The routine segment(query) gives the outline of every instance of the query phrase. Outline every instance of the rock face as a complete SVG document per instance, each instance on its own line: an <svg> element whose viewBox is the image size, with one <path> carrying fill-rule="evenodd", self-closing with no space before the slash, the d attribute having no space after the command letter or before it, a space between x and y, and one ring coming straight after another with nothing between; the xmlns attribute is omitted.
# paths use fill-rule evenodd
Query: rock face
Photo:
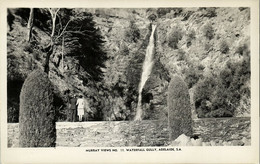
<svg viewBox="0 0 260 164"><path fill-rule="evenodd" d="M102 71L104 72L103 80L96 83L91 80L83 82L80 72L77 67L78 61L66 55L66 48L65 46L64 69L62 69L61 58L61 46L57 45L55 52L50 62L50 70L49 77L55 88L55 92L61 99L57 106L58 110L62 105L61 113L65 113L68 108L66 97L63 93L69 90L70 93L83 94L89 102L91 110L93 114L89 120L132 120L135 114L137 104L138 90L145 53L151 31L151 21L157 25L155 33L155 43L154 66L149 78L144 87L142 94L143 99L142 106L144 113L144 119L158 119L167 115L167 91L169 83L171 77L176 74L182 77L187 84L190 92L193 112L194 110L196 97L193 96L196 89L196 85L204 78L213 74L219 74L228 61L234 62L241 61L244 57L243 45L249 45L250 37L250 8L195 8L125 9L83 9L77 8L74 12L90 12L105 42L103 46L108 58ZM16 85L15 81L19 80L19 85L21 85L29 73L36 68L42 68L42 64L45 56L40 50L42 45L47 45L49 38L44 31L36 27L34 36L40 44L34 47L26 43L27 33L27 29L24 24L26 21L15 15L15 20L13 26L14 30L8 33L7 37L8 81L8 88L11 88ZM250 96L241 95L241 99L238 107L235 116L243 116L250 114ZM18 111L19 102L18 97L20 90L12 91L8 89L8 98L15 101L8 101L8 108L11 109L9 113L13 113ZM245 84L243 83L241 87L250 90L250 79L247 79ZM18 122L17 116L9 118L10 122Z"/></svg>
<svg viewBox="0 0 260 164"><path fill-rule="evenodd" d="M191 95L196 89L196 86L200 80L211 75L216 75L225 68L226 63L229 61L233 63L239 62L245 58L238 54L238 49L245 44L249 44L250 13L248 8L181 8L177 9L173 9L169 11L160 12L159 17L157 20L158 24L157 29L157 40L156 51L160 62L168 73L170 77L176 74L182 77L189 87ZM236 109L237 110L235 116L247 116L250 111L250 98L242 93L240 101ZM250 81L248 77L247 82L243 83L243 87L250 89L249 85ZM197 97L191 96L192 100L191 99L192 104Z"/></svg>

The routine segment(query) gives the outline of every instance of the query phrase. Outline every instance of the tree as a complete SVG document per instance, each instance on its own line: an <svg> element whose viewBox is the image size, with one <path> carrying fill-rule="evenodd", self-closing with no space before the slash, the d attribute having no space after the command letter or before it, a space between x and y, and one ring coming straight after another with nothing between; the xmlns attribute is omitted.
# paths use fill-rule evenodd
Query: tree
<svg viewBox="0 0 260 164"><path fill-rule="evenodd" d="M13 25L15 17L14 16L10 10L11 9L7 9L7 22L9 26L9 31L12 31L13 29L12 25Z"/></svg>
<svg viewBox="0 0 260 164"><path fill-rule="evenodd" d="M53 87L46 73L41 70L36 70L31 73L26 79L23 85L20 96L20 103L19 126L19 145L22 147L54 147L56 138L55 122L55 118L54 101Z"/></svg>
<svg viewBox="0 0 260 164"><path fill-rule="evenodd" d="M88 13L83 13L77 16L77 18L73 20L67 28L65 32L65 44L67 52L67 55L71 56L78 60L79 64L83 70L87 72L87 77L95 81L101 81L103 74L102 68L105 68L104 61L108 59L105 52L103 49L103 43L105 42L102 37L99 28L96 29L92 14Z"/></svg>
<svg viewBox="0 0 260 164"><path fill-rule="evenodd" d="M168 91L168 97L167 101L168 109L168 121L170 133L170 140L172 140L176 139L179 135L184 134L190 136L192 135L192 126L191 109L190 98L187 85L185 83L182 78L178 76L174 76L171 80L169 84Z"/></svg>
<svg viewBox="0 0 260 164"><path fill-rule="evenodd" d="M50 42L48 46L48 47L45 48L46 51L47 49L47 55L45 60L44 69L44 73L45 71L48 75L49 69L49 63L50 57L53 53L53 49L54 49L55 42L57 38L54 38L55 31L56 25L56 20L58 11L59 13L60 8L56 9L57 10L49 8L48 9L51 15L52 21L52 31L50 37Z"/></svg>

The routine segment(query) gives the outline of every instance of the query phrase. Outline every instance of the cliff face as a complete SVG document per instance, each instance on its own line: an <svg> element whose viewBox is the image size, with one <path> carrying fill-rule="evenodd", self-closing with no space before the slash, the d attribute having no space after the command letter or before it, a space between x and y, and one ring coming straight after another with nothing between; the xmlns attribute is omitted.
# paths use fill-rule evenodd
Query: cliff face
<svg viewBox="0 0 260 164"><path fill-rule="evenodd" d="M63 68L60 59L62 48L58 45L53 56L51 58L49 78L56 87L56 91L58 99L57 108L60 108L64 114L67 108L65 92L70 90L70 93L84 94L89 103L92 114L88 116L90 120L130 120L134 117L137 103L138 89L146 48L148 44L151 31L151 22L157 24L155 35L155 43L154 66L151 74L143 90L143 101L144 119L157 119L166 115L167 108L166 103L168 83L174 74L180 75L189 86L191 95L199 95L194 92L204 83L205 79L211 76L220 76L230 62L236 64L242 62L250 52L249 34L250 24L250 12L248 8L167 8L163 9L75 9L77 13L88 12L93 13L93 19L104 38L105 42L103 46L108 58L105 62L105 68L103 68L103 80L99 82L95 82L90 79L87 82L82 80L83 73L78 70L75 59L66 55L66 49L70 47L65 47L65 52ZM16 15L13 27L15 29L8 33L7 58L8 56L8 78L9 88L17 84L21 85L28 74L34 69L42 66L45 57L38 47L38 45L32 46L27 44L26 39L27 35L26 22ZM235 115L243 115L250 112L250 97L241 95L238 102L229 101L233 104L236 104L237 108ZM17 111L17 104L19 104L19 89L16 91L8 89L8 99L9 103L8 108L13 109L10 113ZM44 30L34 27L34 35L41 44L47 44L48 37ZM191 100L193 107L193 113L195 113L195 102L196 100L198 109L204 110L203 103L196 97L192 96ZM214 106L214 101L209 97L207 109L214 110L222 106ZM244 88L250 89L250 78L243 81L239 89ZM63 116L61 120L64 120L66 116Z"/></svg>
<svg viewBox="0 0 260 164"><path fill-rule="evenodd" d="M160 61L170 75L178 74L183 77L183 78L190 88L192 98L191 101L194 105L193 109L195 109L195 105L196 97L193 97L194 93L203 81L203 79L213 75L215 79L222 78L220 77L227 68L228 63L238 64L244 60L251 61L246 58L246 54L250 56L250 52L246 52L247 46L250 47L249 39L250 41L250 10L243 8L186 8L179 13L173 10L159 19L157 19L158 23L157 33L158 37L156 49ZM239 116L244 115L248 115L250 111L249 95L244 94L239 102L234 115ZM243 87L250 88L250 77L243 83ZM229 74L232 78L235 78L235 71ZM222 77L224 80L228 81L228 77ZM239 75L242 76L247 76L246 73ZM214 85L219 85L219 81ZM243 48L243 52L239 51ZM225 87L233 87L229 86L225 85ZM214 95L213 91L210 95ZM212 103L212 100L207 103Z"/></svg>

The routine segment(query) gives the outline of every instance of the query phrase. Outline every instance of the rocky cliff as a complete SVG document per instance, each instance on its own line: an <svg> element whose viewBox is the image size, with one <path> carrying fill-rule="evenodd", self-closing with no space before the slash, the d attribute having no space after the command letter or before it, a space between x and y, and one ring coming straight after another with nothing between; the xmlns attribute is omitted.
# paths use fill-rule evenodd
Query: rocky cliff
<svg viewBox="0 0 260 164"><path fill-rule="evenodd" d="M231 116L242 116L250 113L250 78L245 77L236 81L226 80L223 70L230 70L229 75L250 75L250 68L245 74L243 63L250 55L249 31L250 27L250 8L153 8L155 9L73 9L78 13L91 12L96 25L105 41L103 48L107 55L107 59L104 64L102 81L96 82L90 79L86 81L81 77L85 75L77 67L77 61L66 54L66 50L70 49L69 45L65 46L65 54L61 65L61 59L62 45L57 45L51 60L49 77L56 89L56 105L61 115L59 120L65 120L68 107L66 94L83 94L90 105L91 113L87 116L89 120L132 120L136 111L139 83L146 49L151 32L151 23L157 24L155 35L155 43L154 66L150 77L146 83L143 92L143 101L144 119L158 119L167 115L166 101L168 84L173 74L179 74L189 86L190 90L193 113L199 112L202 117L222 116L229 112L221 109L232 108ZM7 49L8 67L8 109L9 114L11 122L17 122L15 115L19 107L19 93L24 80L31 71L38 67L42 67L45 57L39 46L47 43L48 38L46 32L38 27L34 27L33 35L38 42L34 45L26 42L27 35L26 20L13 11L15 18L12 31L8 31ZM213 97L208 94L204 98L197 95L207 94L200 89L207 79L212 77L219 79L214 86L230 88L227 94L227 103L217 99L219 94L215 92ZM229 99L232 91L239 91L237 100ZM215 102L220 102L228 105L222 106ZM239 87L233 84L241 81ZM241 70L234 69L241 68Z"/></svg>

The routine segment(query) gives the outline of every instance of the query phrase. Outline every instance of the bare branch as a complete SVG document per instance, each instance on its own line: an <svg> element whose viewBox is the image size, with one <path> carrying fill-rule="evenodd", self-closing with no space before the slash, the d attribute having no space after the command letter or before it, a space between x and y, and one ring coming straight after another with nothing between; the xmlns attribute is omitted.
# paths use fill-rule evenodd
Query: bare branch
<svg viewBox="0 0 260 164"><path fill-rule="evenodd" d="M48 8L49 11L52 17L53 17L53 13L51 9L52 8Z"/></svg>
<svg viewBox="0 0 260 164"><path fill-rule="evenodd" d="M71 19L67 22L67 23L63 29L61 33L55 40L59 39L65 32L67 27L71 21L75 19L75 18Z"/></svg>

